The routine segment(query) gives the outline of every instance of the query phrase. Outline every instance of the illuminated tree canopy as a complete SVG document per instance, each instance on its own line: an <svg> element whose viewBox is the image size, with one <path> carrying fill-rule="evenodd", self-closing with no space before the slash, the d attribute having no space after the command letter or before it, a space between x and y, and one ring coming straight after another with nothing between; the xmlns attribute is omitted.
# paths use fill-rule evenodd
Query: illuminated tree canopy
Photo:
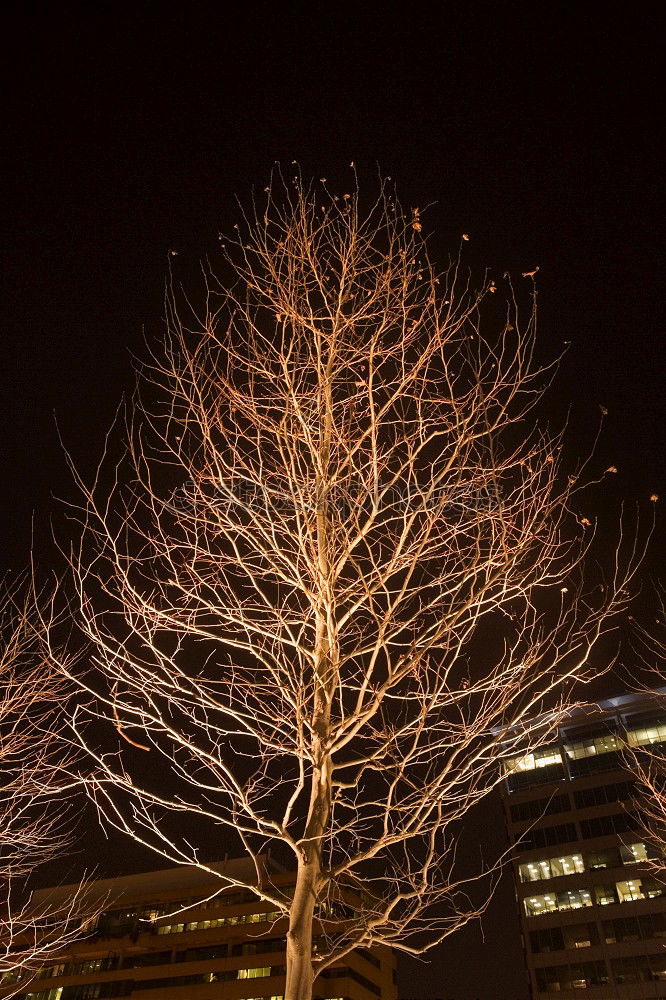
<svg viewBox="0 0 666 1000"><path fill-rule="evenodd" d="M501 759L550 738L575 682L586 677L591 649L624 604L636 559L613 561L603 587L585 588L581 564L592 535L571 510L579 480L562 472L560 436L536 429L535 410L551 372L533 363L536 309L532 277L519 278L527 292L522 309L508 279L474 288L459 254L443 273L429 261L419 210L403 211L387 182L366 209L356 186L337 197L324 182L310 184L279 176L256 198L226 249L219 275L205 268L205 296L198 307L171 285L167 299L167 333L141 370L141 387L90 484L77 476L83 496L77 534L67 552L75 588L74 615L91 652L79 669L50 654L82 692L72 724L94 765L86 784L105 820L173 862L204 866L196 830L218 830L221 850L257 857L269 847L297 872L293 897L274 890L259 861L251 889L287 917L287 1000L310 1000L315 976L356 947L381 943L421 953L478 914L456 869L457 821L501 780ZM115 739L113 751L98 739L100 719Z"/></svg>

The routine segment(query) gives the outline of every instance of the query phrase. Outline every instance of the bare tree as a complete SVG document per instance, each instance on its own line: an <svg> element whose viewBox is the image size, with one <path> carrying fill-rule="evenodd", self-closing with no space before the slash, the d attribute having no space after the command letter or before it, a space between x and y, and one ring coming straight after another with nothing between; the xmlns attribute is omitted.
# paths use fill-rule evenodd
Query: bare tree
<svg viewBox="0 0 666 1000"><path fill-rule="evenodd" d="M0 984L27 979L80 934L79 919L85 910L83 884L64 904L33 906L27 887L29 878L37 867L62 855L71 841L71 824L66 800L70 782L65 772L71 761L59 732L55 709L70 686L41 653L35 626L37 616L29 600L20 598L20 586L5 592L0 608L1 639L0 644L0 892ZM8 985L2 996L13 995Z"/></svg>
<svg viewBox="0 0 666 1000"><path fill-rule="evenodd" d="M78 513L82 529L67 552L76 589L75 615L92 652L84 673L59 664L84 692L72 725L97 766L86 782L105 820L173 862L206 866L197 845L215 843L256 857L267 848L283 850L297 874L293 895L275 890L258 861L249 888L288 918L286 998L309 1000L316 976L355 947L384 943L413 954L427 950L479 913L455 864L456 849L466 850L456 823L501 780L501 760L550 738L574 683L588 676L591 647L623 605L636 562L631 553L623 571L616 555L607 580L585 591L580 570L593 533L589 519L570 510L579 480L560 471L560 436L535 430L534 408L551 373L534 364L535 296L530 282L524 319L510 283L485 279L475 292L458 259L441 275L428 260L419 210L404 213L387 183L364 214L355 183L351 194L333 195L324 181L309 186L277 177L244 219L224 256L228 278L204 268L205 300L200 313L171 285L167 299L167 335L142 371L143 387L127 414L123 455L110 443L91 485L77 476L85 500ZM99 743L85 719L106 720L119 734L113 748Z"/></svg>

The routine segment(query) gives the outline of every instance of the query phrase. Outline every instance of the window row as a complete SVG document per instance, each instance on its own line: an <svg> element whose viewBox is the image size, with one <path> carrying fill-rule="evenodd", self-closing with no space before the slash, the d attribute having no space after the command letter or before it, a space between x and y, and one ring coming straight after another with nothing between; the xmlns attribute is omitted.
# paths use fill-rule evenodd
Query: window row
<svg viewBox="0 0 666 1000"><path fill-rule="evenodd" d="M592 889L581 889L555 893L548 893L527 898L523 901L526 916L537 916L548 913L578 909L591 906L595 903L601 906L655 898L666 894L666 886L652 878L639 878L631 880L620 881L610 885L596 886Z"/></svg>
<svg viewBox="0 0 666 1000"><path fill-rule="evenodd" d="M581 741L568 745L565 747L568 758L572 760L576 760L616 751L622 747L622 741L616 733L608 731L595 736L591 736Z"/></svg>
<svg viewBox="0 0 666 1000"><path fill-rule="evenodd" d="M561 747L557 745L543 748L509 758L505 764L505 774L528 771L563 763L563 749L568 760L578 760L618 751L626 745L633 747L646 746L666 741L666 719L652 724L631 729L624 732L618 732L608 729L579 741Z"/></svg>
<svg viewBox="0 0 666 1000"><path fill-rule="evenodd" d="M569 769L570 777L574 779L609 771L616 771L623 766L623 761L618 753L606 753L595 756L583 757L576 759L570 759L569 764Z"/></svg>
<svg viewBox="0 0 666 1000"><path fill-rule="evenodd" d="M619 802L629 802L636 791L635 783L630 781L613 782L587 789L578 790L574 792L574 801L576 809L581 809ZM536 819L558 813L570 811L572 807L570 798L567 793L562 793L514 804L510 808L511 822L519 822Z"/></svg>
<svg viewBox="0 0 666 1000"><path fill-rule="evenodd" d="M638 842L583 855L578 853L525 862L519 865L519 877L521 882L539 881L596 869L618 867L658 860L658 854L654 847L644 842Z"/></svg>
<svg viewBox="0 0 666 1000"><path fill-rule="evenodd" d="M537 954L565 950L575 950L595 946L601 943L613 944L666 938L666 913L656 913L630 917L623 917L602 922L601 936L595 922L539 929L529 932L530 953Z"/></svg>
<svg viewBox="0 0 666 1000"><path fill-rule="evenodd" d="M524 833L516 844L516 850L523 852L564 843L574 843L579 839L575 823L566 823L534 828Z"/></svg>
<svg viewBox="0 0 666 1000"><path fill-rule="evenodd" d="M651 746L656 743L666 742L666 719L649 725L630 729L624 732L608 730L587 737L574 743L547 747L510 757L504 764L504 772L507 777L527 772L564 764L564 755L570 761L587 760L620 751L626 746L634 747ZM575 773L580 774L590 770L596 770L593 766L589 768L575 768Z"/></svg>
<svg viewBox="0 0 666 1000"><path fill-rule="evenodd" d="M517 851L524 852L565 843L574 843L581 839L595 839L600 837L640 832L641 826L640 819L631 813L623 812L580 821L580 839L574 823L559 824L532 828L521 835L515 846Z"/></svg>
<svg viewBox="0 0 666 1000"><path fill-rule="evenodd" d="M75 985L64 987L55 987L39 991L22 994L15 1000L107 1000L107 998L116 998L129 996L132 992L133 980L121 980L121 981Z"/></svg>
<svg viewBox="0 0 666 1000"><path fill-rule="evenodd" d="M127 907L109 910L97 915L82 923L82 927L89 931L97 929L103 932L118 926L124 926L139 921L153 921L180 909L188 909L207 910L256 902L257 896L250 889L230 892L223 892L206 899L190 898L156 902L137 907Z"/></svg>
<svg viewBox="0 0 666 1000"><path fill-rule="evenodd" d="M247 940L229 945L221 944L186 949L175 953L174 958L176 963L191 962L270 953L285 953L286 940L283 936L278 938L258 938L254 940ZM116 955L102 958L94 958L74 963L62 963L41 970L37 978L44 979L62 976L87 975L95 972L115 970L120 966L120 960ZM126 956L122 962L122 969L132 969L171 964L172 951L165 951ZM35 978L34 970L21 977L18 969L16 974L6 974L0 980L1 985L16 982L23 978ZM356 949L357 953L376 968L380 968L380 961L366 949Z"/></svg>
<svg viewBox="0 0 666 1000"><path fill-rule="evenodd" d="M120 957L112 955L75 962L61 963L39 970L38 974L27 969L22 975L19 969L11 978L7 975L0 978L0 983L17 982L22 978L45 979L66 976L88 975L97 972L116 970L120 965ZM228 954L228 946L223 944L212 946L183 950L175 953L175 962L188 962L209 959L226 958ZM172 951L164 951L125 956L122 963L122 969L130 969L161 965L171 964Z"/></svg>
<svg viewBox="0 0 666 1000"><path fill-rule="evenodd" d="M573 965L565 965L541 968L536 970L537 985L540 992L559 992L565 990L586 989L608 984L609 978L606 968L605 961L585 962Z"/></svg>
<svg viewBox="0 0 666 1000"><path fill-rule="evenodd" d="M593 906L592 890L582 889L555 893L549 893L526 898L524 902L524 908L527 916L537 916L552 912L572 910ZM601 891L599 886L594 893Z"/></svg>
<svg viewBox="0 0 666 1000"><path fill-rule="evenodd" d="M540 992L559 992L564 990L589 989L598 986L611 984L616 985L645 982L666 982L666 956L663 952L654 955L632 956L611 960L611 976L609 977L605 963L601 961L562 965L547 967L536 970L537 985Z"/></svg>
<svg viewBox="0 0 666 1000"><path fill-rule="evenodd" d="M666 956L659 954L647 956L630 956L611 960L611 969L615 985L643 982L666 982Z"/></svg>
<svg viewBox="0 0 666 1000"><path fill-rule="evenodd" d="M640 820L634 815L628 812L623 812L579 821L582 839L593 839L598 837L614 835L621 835L640 828Z"/></svg>
<svg viewBox="0 0 666 1000"><path fill-rule="evenodd" d="M578 790L574 792L574 800L577 808L587 808L617 802L628 802L636 792L635 783L627 780L620 782L613 782L587 789Z"/></svg>
<svg viewBox="0 0 666 1000"><path fill-rule="evenodd" d="M571 810L571 802L568 794L558 794L553 796L534 799L511 805L510 812L512 822L520 822Z"/></svg>
<svg viewBox="0 0 666 1000"><path fill-rule="evenodd" d="M285 966L270 966L232 970L215 971L183 976L174 976L148 980L134 981L133 986L134 992L139 992L156 989L163 989L170 986L178 987L208 983L215 983L264 978L285 975Z"/></svg>
<svg viewBox="0 0 666 1000"><path fill-rule="evenodd" d="M198 984L271 977L285 974L285 966L250 968L202 973L184 976L176 976L147 980L128 980L57 987L21 995L17 1000L102 1000L109 998L124 997L139 991L165 988L169 986L179 987Z"/></svg>
<svg viewBox="0 0 666 1000"><path fill-rule="evenodd" d="M514 772L518 772L529 771L540 768L547 767L553 764L562 763L562 756L559 747L547 747L510 758L505 763L505 774L510 774Z"/></svg>
<svg viewBox="0 0 666 1000"><path fill-rule="evenodd" d="M286 950L286 938L283 937L268 939L262 938L255 940L245 941L232 945L230 953L234 956L261 954L277 952L284 953Z"/></svg>
<svg viewBox="0 0 666 1000"><path fill-rule="evenodd" d="M348 978L357 983L376 996L381 998L381 990L378 985L353 969L348 967L333 967L325 970L320 974L320 978L327 979Z"/></svg>
<svg viewBox="0 0 666 1000"><path fill-rule="evenodd" d="M230 915L231 916L175 924L161 925L156 928L157 935L180 933L196 930L204 930L224 926L270 922L278 920L282 915L280 911L269 911Z"/></svg>
<svg viewBox="0 0 666 1000"><path fill-rule="evenodd" d="M666 913L656 913L654 914L645 914L634 917L625 917L603 922L603 933L606 944L614 944L629 941L647 940L666 937Z"/></svg>
<svg viewBox="0 0 666 1000"><path fill-rule="evenodd" d="M162 952L152 952L136 955L126 955L122 964L123 969L129 969L140 968L159 965L167 965L171 963L171 951L166 951ZM176 960L184 960L185 952L176 953ZM227 957L224 955L218 955L209 957ZM67 972L66 974L75 974Z"/></svg>
<svg viewBox="0 0 666 1000"><path fill-rule="evenodd" d="M538 881L584 872L586 868L581 854L576 853L555 858L529 861L519 865L519 877L521 882Z"/></svg>
<svg viewBox="0 0 666 1000"><path fill-rule="evenodd" d="M666 720L662 719L655 722L632 728L627 734L627 741L630 746L647 746L666 741Z"/></svg>
<svg viewBox="0 0 666 1000"><path fill-rule="evenodd" d="M599 944L599 935L596 923L588 923L540 929L529 932L530 953L537 954L565 950L575 950Z"/></svg>

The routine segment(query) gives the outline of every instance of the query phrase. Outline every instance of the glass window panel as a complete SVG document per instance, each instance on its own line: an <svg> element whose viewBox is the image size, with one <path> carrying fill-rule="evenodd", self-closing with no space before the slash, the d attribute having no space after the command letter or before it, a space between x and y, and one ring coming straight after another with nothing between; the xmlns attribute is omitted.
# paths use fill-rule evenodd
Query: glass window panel
<svg viewBox="0 0 666 1000"><path fill-rule="evenodd" d="M606 733L575 743L568 745L566 748L567 755L572 759L577 760L610 752L617 750L620 744L617 735L613 733Z"/></svg>
<svg viewBox="0 0 666 1000"><path fill-rule="evenodd" d="M610 905L618 902L614 886L596 886L594 890L595 899L598 905Z"/></svg>
<svg viewBox="0 0 666 1000"><path fill-rule="evenodd" d="M519 874L521 882L537 881L550 878L550 866L548 861L531 861L519 865Z"/></svg>
<svg viewBox="0 0 666 1000"><path fill-rule="evenodd" d="M542 748L536 751L510 758L505 762L505 774L509 774L530 771L555 764L562 763L562 756L559 747Z"/></svg>
<svg viewBox="0 0 666 1000"><path fill-rule="evenodd" d="M620 902L625 902L639 900L645 898L642 889L642 883L641 879L621 881L616 883L617 894Z"/></svg>
<svg viewBox="0 0 666 1000"><path fill-rule="evenodd" d="M520 772L532 770L535 766L534 761L534 755L530 753L521 756L510 758L505 763L505 774L511 774L515 772Z"/></svg>
<svg viewBox="0 0 666 1000"><path fill-rule="evenodd" d="M643 726L632 728L627 734L628 743L632 746L642 746L665 741L666 739L666 721L662 721Z"/></svg>
<svg viewBox="0 0 666 1000"><path fill-rule="evenodd" d="M525 898L524 905L526 916L537 916L549 912L573 910L592 906L592 899L590 891L584 889L568 891L556 894L550 893Z"/></svg>
<svg viewBox="0 0 666 1000"><path fill-rule="evenodd" d="M551 859L550 862L551 873L552 877L584 872L584 868L582 855L578 854L573 854Z"/></svg>
<svg viewBox="0 0 666 1000"><path fill-rule="evenodd" d="M595 869L620 867L621 861L619 849L611 848L603 851L593 852L587 856L587 867L592 870Z"/></svg>
<svg viewBox="0 0 666 1000"><path fill-rule="evenodd" d="M537 896L529 897L524 900L525 911L528 916L537 916L543 913L552 912L557 909L556 897L552 894L546 894Z"/></svg>
<svg viewBox="0 0 666 1000"><path fill-rule="evenodd" d="M629 864L648 861L648 852L645 843L641 842L628 845L621 845L620 852L623 864Z"/></svg>
<svg viewBox="0 0 666 1000"><path fill-rule="evenodd" d="M534 752L534 767L543 767L562 762L562 757L560 749L556 747L542 749Z"/></svg>
<svg viewBox="0 0 666 1000"><path fill-rule="evenodd" d="M592 905L591 895L588 890L572 890L557 894L557 906L558 910L572 910Z"/></svg>
<svg viewBox="0 0 666 1000"><path fill-rule="evenodd" d="M267 977L271 975L271 967L260 967L258 968L239 969L237 975L237 979L250 979Z"/></svg>

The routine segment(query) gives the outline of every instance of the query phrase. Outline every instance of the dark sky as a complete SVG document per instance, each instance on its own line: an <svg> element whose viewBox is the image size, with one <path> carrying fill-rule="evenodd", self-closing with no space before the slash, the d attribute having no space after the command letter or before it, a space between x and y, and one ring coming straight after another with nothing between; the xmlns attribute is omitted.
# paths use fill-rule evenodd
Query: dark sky
<svg viewBox="0 0 666 1000"><path fill-rule="evenodd" d="M571 340L550 404L553 417L570 413L571 448L587 452L603 404L609 412L596 463L601 470L611 462L620 469L610 494L596 493L601 516L615 512L620 499L648 511L650 493L666 494L662 250L658 165L664 97L657 66L661 59L656 5L470 4L439 4L439 15L425 16L425 5L404 5L398 14L379 4L303 9L255 4L244 15L219 5L69 4L11 4L4 31L4 163L2 340L2 566L16 570L26 561L33 514L41 538L53 506L51 493L67 493L68 479L56 432L54 412L67 445L89 468L122 392L132 386L130 353L142 354L143 331L159 335L168 251L176 249L185 268L216 249L218 232L234 224L234 196L246 198L252 186L263 187L273 162L299 160L306 175L342 177L351 158L371 177L377 166L395 179L406 205L436 203L427 217L435 252L455 250L462 231L471 234L472 260L501 271L540 268L541 343L547 357ZM429 966L405 966L400 996L465 1000L522 1000L525 995L514 903L507 889L484 923L485 945L476 928L437 952ZM649 571L658 571L664 537L659 526ZM470 820L475 853L482 835Z"/></svg>

